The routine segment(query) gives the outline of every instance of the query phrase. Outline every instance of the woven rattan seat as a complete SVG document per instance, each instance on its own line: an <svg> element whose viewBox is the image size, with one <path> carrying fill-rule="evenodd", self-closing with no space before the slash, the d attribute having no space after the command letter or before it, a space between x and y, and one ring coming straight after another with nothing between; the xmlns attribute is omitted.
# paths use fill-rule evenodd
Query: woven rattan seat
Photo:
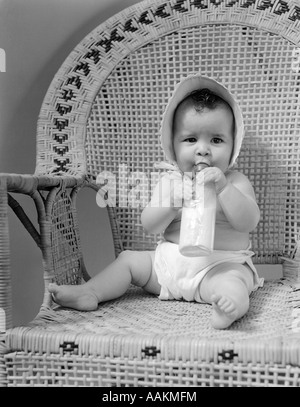
<svg viewBox="0 0 300 407"><path fill-rule="evenodd" d="M52 81L41 108L37 129L37 151L36 170L34 175L0 174L1 239L0 306L5 310L7 331L0 332L0 384L6 386L300 386L300 243L300 159L299 155L300 103L300 8L297 1L289 0L198 1L194 0L146 0L121 12L96 28L71 52ZM95 312L82 312L60 307L53 303L47 289L48 283L77 284L88 277L84 264L76 213L76 195L84 186L98 191L107 180L116 181L116 205L108 207L116 255L127 249L143 250L154 248L159 236L147 235L140 224L140 212L158 175L152 164L164 159L158 136L162 113L175 84L183 76L198 72L211 76L225 83L238 99L244 114L246 135L237 166L252 181L261 211L261 221L251 236L255 264L273 267L282 264L283 278L265 282L265 286L251 294L250 312L228 329L217 332L209 324L210 306L182 301L162 301L133 286L124 297L101 304ZM41 249L43 256L45 291L43 303L37 317L26 326L12 327L7 210L8 205L14 210ZM35 201L40 229L35 229L10 192L27 194Z"/></svg>

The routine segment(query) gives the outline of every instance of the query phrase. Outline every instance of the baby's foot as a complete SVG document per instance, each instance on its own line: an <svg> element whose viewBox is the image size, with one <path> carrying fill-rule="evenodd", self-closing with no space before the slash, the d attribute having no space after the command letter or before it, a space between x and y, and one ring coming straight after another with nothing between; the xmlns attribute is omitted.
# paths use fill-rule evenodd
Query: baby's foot
<svg viewBox="0 0 300 407"><path fill-rule="evenodd" d="M224 329L230 326L238 317L238 310L235 303L229 298L225 296L221 295L214 294L211 299L212 299L212 305L213 309L212 314L212 326L216 329Z"/></svg>
<svg viewBox="0 0 300 407"><path fill-rule="evenodd" d="M63 285L59 286L56 284L51 283L48 287L49 291L52 295L53 300L60 305L66 307L71 308L82 311L91 311L97 309L98 305L98 300L96 294L90 290L86 289L85 285Z"/></svg>

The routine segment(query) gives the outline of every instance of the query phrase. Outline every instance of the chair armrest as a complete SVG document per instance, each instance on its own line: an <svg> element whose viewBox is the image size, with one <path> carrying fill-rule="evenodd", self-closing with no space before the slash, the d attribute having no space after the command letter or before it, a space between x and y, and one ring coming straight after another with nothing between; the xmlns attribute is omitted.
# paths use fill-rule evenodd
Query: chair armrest
<svg viewBox="0 0 300 407"><path fill-rule="evenodd" d="M73 202L72 194L84 186L93 186L91 182L82 177L58 176L44 176L21 174L0 173L0 311L4 309L6 316L6 328L12 327L12 306L11 283L9 236L8 211L8 206L10 206L16 214L42 251L44 270L44 280L48 282L53 278L54 272L53 257L58 255L54 250L53 237L54 234L56 240L60 239L56 247L64 246L64 250L70 246L70 260L67 261L71 270L66 270L66 274L72 275L80 272L81 256L79 243L74 245L70 238L70 234L64 233L63 228L64 218L68 221L71 217L73 223L69 224L69 229L74 229L74 240L79 242L75 209ZM20 204L8 193L16 193L25 194L29 196L34 200L38 215L39 231L37 231ZM54 208L61 205L61 195L67 202L66 208L62 206L60 224L58 228L51 217ZM74 251L74 261L71 259ZM65 266L61 266L61 269L68 268ZM63 254L59 253L59 254L63 260ZM68 210L71 214L66 215Z"/></svg>
<svg viewBox="0 0 300 407"><path fill-rule="evenodd" d="M43 176L27 174L0 173L0 182L6 185L7 192L17 192L31 195L30 194L36 190L45 190L53 187L57 187L64 183L65 187L74 187L82 185L86 180L82 177L60 176Z"/></svg>

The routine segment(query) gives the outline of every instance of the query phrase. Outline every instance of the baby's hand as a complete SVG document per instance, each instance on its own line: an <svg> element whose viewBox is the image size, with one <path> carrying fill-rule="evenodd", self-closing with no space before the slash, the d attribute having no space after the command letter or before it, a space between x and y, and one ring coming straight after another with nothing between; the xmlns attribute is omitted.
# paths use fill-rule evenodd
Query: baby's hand
<svg viewBox="0 0 300 407"><path fill-rule="evenodd" d="M197 174L197 183L201 184L204 182L205 184L211 182L215 182L216 192L218 194L224 189L228 182L222 170L217 167L209 167L204 169Z"/></svg>

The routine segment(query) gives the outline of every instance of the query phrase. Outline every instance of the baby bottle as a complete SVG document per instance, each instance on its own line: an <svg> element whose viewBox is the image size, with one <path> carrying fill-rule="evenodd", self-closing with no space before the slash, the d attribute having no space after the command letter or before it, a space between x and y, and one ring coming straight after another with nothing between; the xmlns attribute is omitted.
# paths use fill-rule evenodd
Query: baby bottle
<svg viewBox="0 0 300 407"><path fill-rule="evenodd" d="M216 194L214 182L210 182L204 185L204 182L197 184L196 182L196 178L198 174L203 168L208 167L204 164L200 164L195 166L193 171L194 189L193 198L185 203L182 210L181 226L180 233L179 250L182 255L190 257L203 256L209 255L213 251L216 213Z"/></svg>

